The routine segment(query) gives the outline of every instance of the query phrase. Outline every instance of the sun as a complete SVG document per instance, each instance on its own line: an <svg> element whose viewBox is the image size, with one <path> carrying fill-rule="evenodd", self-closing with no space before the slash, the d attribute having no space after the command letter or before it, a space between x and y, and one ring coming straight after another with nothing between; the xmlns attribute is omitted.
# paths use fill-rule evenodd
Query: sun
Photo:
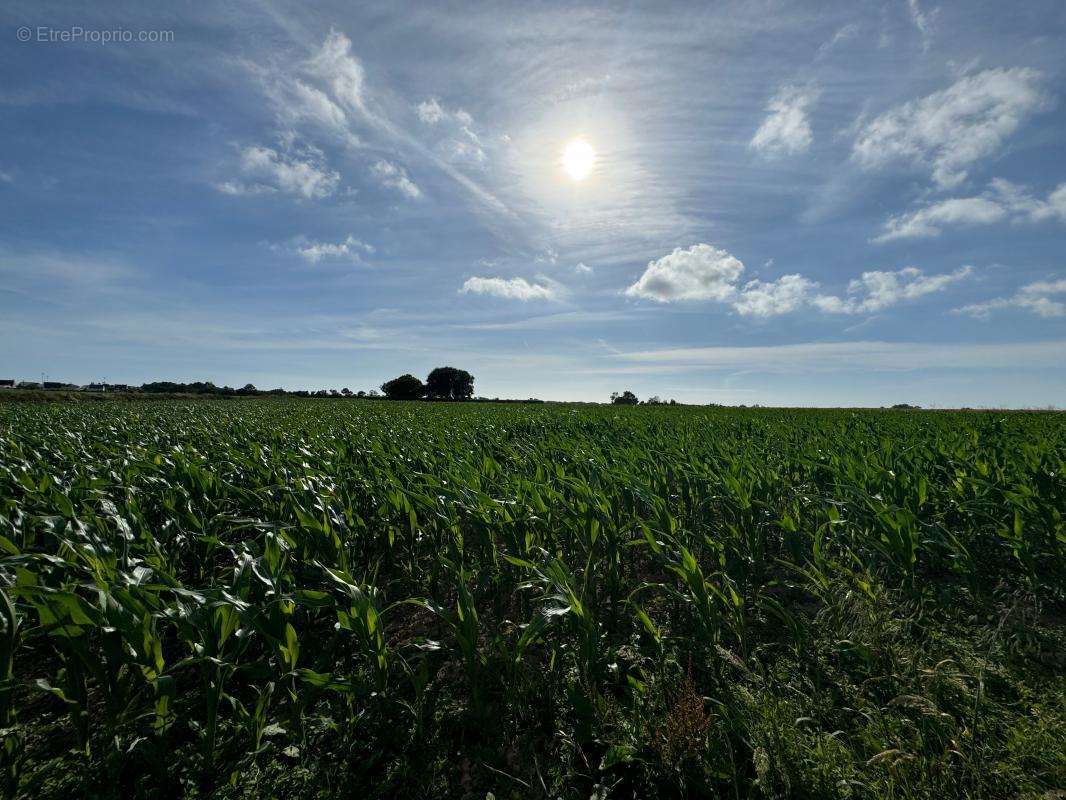
<svg viewBox="0 0 1066 800"><path fill-rule="evenodd" d="M579 182L587 178L595 165L596 157L596 151L585 139L578 137L568 142L564 149L562 156L562 165L564 170L573 181Z"/></svg>

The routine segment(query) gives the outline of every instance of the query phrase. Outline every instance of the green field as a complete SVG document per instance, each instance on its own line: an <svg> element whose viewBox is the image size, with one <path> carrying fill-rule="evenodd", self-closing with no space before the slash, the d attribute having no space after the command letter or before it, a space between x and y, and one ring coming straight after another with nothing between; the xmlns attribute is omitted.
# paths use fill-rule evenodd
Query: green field
<svg viewBox="0 0 1066 800"><path fill-rule="evenodd" d="M1066 416L1051 413L798 410L256 400L158 401L0 405L0 723L5 791L20 797L199 797L640 798L671 797L1040 798L1066 787Z"/></svg>

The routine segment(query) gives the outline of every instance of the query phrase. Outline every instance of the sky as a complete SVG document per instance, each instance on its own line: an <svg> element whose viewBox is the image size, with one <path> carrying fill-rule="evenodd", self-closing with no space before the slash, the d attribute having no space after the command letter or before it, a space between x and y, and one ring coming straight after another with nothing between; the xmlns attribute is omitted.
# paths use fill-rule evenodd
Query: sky
<svg viewBox="0 0 1066 800"><path fill-rule="evenodd" d="M372 389L396 375L450 364L471 371L481 396L603 401L622 389L692 403L784 405L1066 406L1066 9L1061 1L1013 3L914 0L665 4L320 2L312 9L278 2L68 3L15 1L0 9L0 378L127 382L208 380L235 386Z"/></svg>

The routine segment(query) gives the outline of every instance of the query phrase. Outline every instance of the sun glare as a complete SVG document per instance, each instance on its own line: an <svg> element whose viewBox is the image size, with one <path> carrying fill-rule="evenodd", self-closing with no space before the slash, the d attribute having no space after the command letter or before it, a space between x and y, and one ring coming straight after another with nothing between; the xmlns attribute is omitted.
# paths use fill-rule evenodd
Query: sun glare
<svg viewBox="0 0 1066 800"><path fill-rule="evenodd" d="M566 145L562 157L562 166L571 179L578 182L584 180L591 172L595 164L596 153L593 147L582 138L575 138Z"/></svg>

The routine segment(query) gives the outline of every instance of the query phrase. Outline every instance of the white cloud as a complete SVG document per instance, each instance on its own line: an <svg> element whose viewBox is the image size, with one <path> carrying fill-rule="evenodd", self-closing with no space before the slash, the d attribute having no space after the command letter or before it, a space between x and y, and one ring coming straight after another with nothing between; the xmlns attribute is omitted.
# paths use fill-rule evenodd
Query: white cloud
<svg viewBox="0 0 1066 800"><path fill-rule="evenodd" d="M524 301L537 300L544 300L551 301L559 299L557 286L544 283L531 283L523 278L506 279L498 277L471 277L465 281L459 293L471 293Z"/></svg>
<svg viewBox="0 0 1066 800"><path fill-rule="evenodd" d="M874 313L894 305L940 291L972 274L972 267L965 266L953 272L936 275L926 275L918 268L908 267L898 271L866 271L860 277L849 282L846 296L819 295L811 299L811 303L824 312L847 314Z"/></svg>
<svg viewBox="0 0 1066 800"><path fill-rule="evenodd" d="M317 263L324 259L345 259L357 262L361 261L363 256L372 254L376 251L374 247L349 235L345 240L336 243L328 242L318 242L304 238L300 238L294 242L293 249L299 256L310 263Z"/></svg>
<svg viewBox="0 0 1066 800"><path fill-rule="evenodd" d="M676 248L672 253L649 263L639 280L626 289L626 296L650 299L662 303L677 301L710 300L727 303L740 315L767 317L789 313L804 307L813 307L826 313L847 314L873 313L897 304L940 291L972 274L972 268L967 266L951 273L927 276L920 269L909 267L896 271L868 271L849 282L845 296L816 294L819 284L799 274L787 274L773 281L752 280L741 285L740 280L745 268L742 262L727 252L706 244L698 244L686 249Z"/></svg>
<svg viewBox="0 0 1066 800"><path fill-rule="evenodd" d="M416 112L422 122L431 125L437 124L445 118L446 114L436 98L431 98L430 100L419 103L416 107Z"/></svg>
<svg viewBox="0 0 1066 800"><path fill-rule="evenodd" d="M780 89L767 105L768 114L750 141L749 146L765 156L776 157L805 151L813 141L808 112L818 98L818 91L815 87L785 86Z"/></svg>
<svg viewBox="0 0 1066 800"><path fill-rule="evenodd" d="M309 149L298 154L280 153L272 148L257 146L248 146L241 152L240 167L243 174L252 179L251 183L229 181L215 185L217 189L225 194L238 195L257 194L274 191L281 191L311 199L326 197L335 191L340 181L339 174L325 166L320 151Z"/></svg>
<svg viewBox="0 0 1066 800"><path fill-rule="evenodd" d="M382 185L394 189L410 199L418 199L422 196L422 192L418 185L413 182L402 167L383 159L376 162L371 168L372 173Z"/></svg>
<svg viewBox="0 0 1066 800"><path fill-rule="evenodd" d="M911 213L895 216L886 221L883 233L873 240L879 243L904 238L928 237L940 235L942 225L966 224L971 225L989 224L1002 220L1006 214L1005 209L995 201L982 197L954 198L935 203Z"/></svg>
<svg viewBox="0 0 1066 800"><path fill-rule="evenodd" d="M1045 318L1066 316L1066 302L1054 299L1053 295L1066 295L1066 278L1053 281L1041 281L1025 285L1012 296L994 299L980 303L964 306L954 311L987 320L991 311L1007 308L1017 308L1026 310Z"/></svg>
<svg viewBox="0 0 1066 800"><path fill-rule="evenodd" d="M14 183L14 178L10 173L0 170L0 182L10 183Z"/></svg>
<svg viewBox="0 0 1066 800"><path fill-rule="evenodd" d="M1027 189L1002 179L994 179L987 190L980 196L948 199L930 204L915 211L891 217L885 222L882 233L872 240L879 243L904 238L932 237L939 235L944 227L952 225L983 225L996 223L1008 219L1016 223L1055 220L1066 222L1066 182L1050 192L1046 200L1035 199Z"/></svg>
<svg viewBox="0 0 1066 800"><path fill-rule="evenodd" d="M939 13L939 8L935 8L928 12L924 12L920 6L918 0L908 0L908 9L912 22L919 33L921 37L923 51L928 51L933 37L936 19Z"/></svg>
<svg viewBox="0 0 1066 800"><path fill-rule="evenodd" d="M745 269L743 263L727 252L707 244L701 243L686 249L676 248L672 253L649 263L642 276L625 291L626 296L645 298L664 303L679 300L714 300L723 301L731 299L736 292L736 283Z"/></svg>
<svg viewBox="0 0 1066 800"><path fill-rule="evenodd" d="M1048 100L1040 87L1041 73L1027 68L988 69L975 75L964 77L948 88L891 109L863 125L854 143L852 156L863 168L878 168L895 161L905 161L931 167L933 180L941 187L956 186L966 179L969 167L997 151L1028 117L1045 106Z"/></svg>
<svg viewBox="0 0 1066 800"><path fill-rule="evenodd" d="M801 307L808 301L809 293L818 285L798 274L790 274L781 277L775 281L765 282L754 280L747 283L739 292L733 302L734 309L740 314L766 317L789 313Z"/></svg>
<svg viewBox="0 0 1066 800"><path fill-rule="evenodd" d="M582 262L580 262L574 267L574 271L578 274L584 275L588 275L593 274L594 270L591 266L589 266Z"/></svg>

